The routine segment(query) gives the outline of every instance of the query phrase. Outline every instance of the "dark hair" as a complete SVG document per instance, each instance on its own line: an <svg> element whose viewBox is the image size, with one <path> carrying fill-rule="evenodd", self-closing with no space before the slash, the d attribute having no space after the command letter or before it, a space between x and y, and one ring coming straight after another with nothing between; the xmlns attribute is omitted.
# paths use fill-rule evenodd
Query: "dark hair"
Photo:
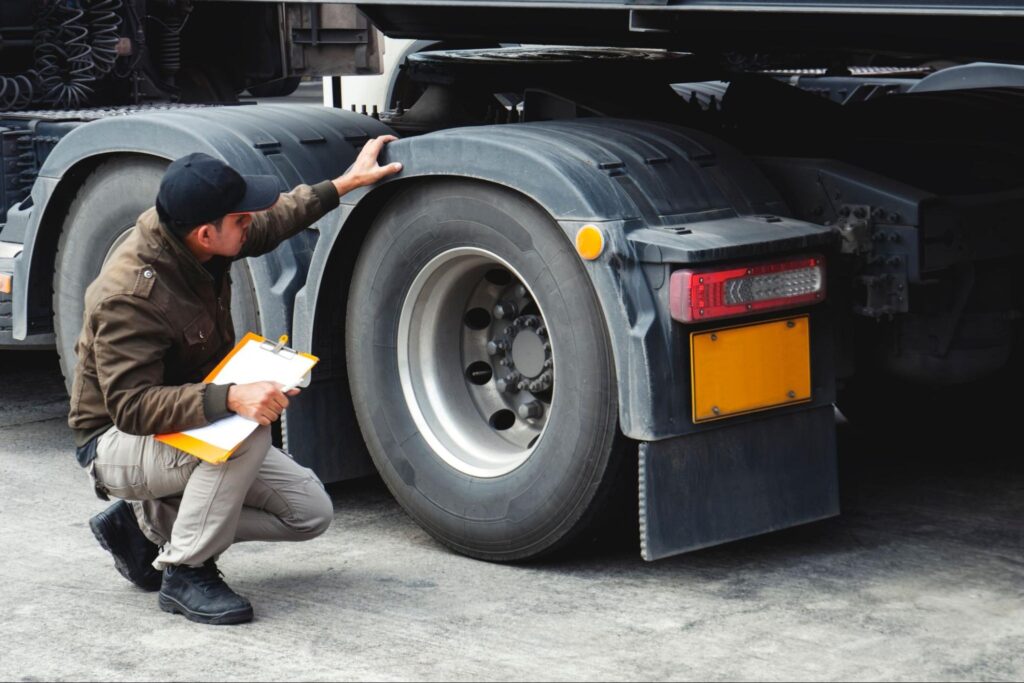
<svg viewBox="0 0 1024 683"><path fill-rule="evenodd" d="M155 207L160 220L174 236L183 241L187 235L200 226L185 223L171 219L157 200ZM218 218L214 221L210 221L219 233L222 228L224 216Z"/></svg>

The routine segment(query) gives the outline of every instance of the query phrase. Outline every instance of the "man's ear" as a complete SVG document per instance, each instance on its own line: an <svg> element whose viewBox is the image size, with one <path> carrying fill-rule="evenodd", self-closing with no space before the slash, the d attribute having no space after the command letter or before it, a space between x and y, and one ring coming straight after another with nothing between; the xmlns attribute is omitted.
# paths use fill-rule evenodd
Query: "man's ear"
<svg viewBox="0 0 1024 683"><path fill-rule="evenodd" d="M211 232L214 228L213 224L209 223L200 225L197 229L195 233L198 244L208 248L212 242L212 237Z"/></svg>

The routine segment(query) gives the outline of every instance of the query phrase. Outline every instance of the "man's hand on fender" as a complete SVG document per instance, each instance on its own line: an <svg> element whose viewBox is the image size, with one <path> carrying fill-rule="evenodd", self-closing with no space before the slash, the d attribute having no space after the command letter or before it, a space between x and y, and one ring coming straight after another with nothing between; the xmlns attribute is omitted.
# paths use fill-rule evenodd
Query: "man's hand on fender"
<svg viewBox="0 0 1024 683"><path fill-rule="evenodd" d="M241 416L255 421L264 426L268 425L277 420L288 405L288 397L298 395L300 389L293 389L285 393L280 390L285 386L274 382L259 382L247 384L234 385L229 388L227 396L227 406L229 410Z"/></svg>
<svg viewBox="0 0 1024 683"><path fill-rule="evenodd" d="M381 151L386 144L397 139L394 135L384 135L371 139L366 143L350 168L341 176L332 181L340 196L356 188L375 183L388 176L401 171L402 163L395 162L380 166L378 162L378 158Z"/></svg>

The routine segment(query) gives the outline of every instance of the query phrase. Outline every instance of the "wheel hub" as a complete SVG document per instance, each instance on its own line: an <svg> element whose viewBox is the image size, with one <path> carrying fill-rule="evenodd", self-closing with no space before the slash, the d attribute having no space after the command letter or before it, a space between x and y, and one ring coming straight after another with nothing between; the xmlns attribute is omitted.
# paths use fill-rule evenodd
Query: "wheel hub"
<svg viewBox="0 0 1024 683"><path fill-rule="evenodd" d="M504 386L516 391L527 390L534 392L546 391L553 385L553 362L551 352L551 345L542 318L536 315L520 315L515 318L511 325L507 325L501 330L502 334L490 340L487 345L488 353L492 356L499 367L503 368L499 378L504 381ZM499 304L496 311L503 307Z"/></svg>
<svg viewBox="0 0 1024 683"><path fill-rule="evenodd" d="M554 354L545 319L535 298L518 273L500 257L478 248L464 247L440 254L425 266L412 283L400 315L398 337L399 370L407 405L422 435L436 453L450 465L464 473L482 477L501 476L526 462L547 425L554 396Z"/></svg>

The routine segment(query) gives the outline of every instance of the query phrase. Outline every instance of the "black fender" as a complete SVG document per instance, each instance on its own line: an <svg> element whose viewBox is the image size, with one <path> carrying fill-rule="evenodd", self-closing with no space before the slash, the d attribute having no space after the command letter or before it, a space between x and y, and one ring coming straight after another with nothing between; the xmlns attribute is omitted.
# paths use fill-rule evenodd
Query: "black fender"
<svg viewBox="0 0 1024 683"><path fill-rule="evenodd" d="M603 230L607 246L599 259L585 263L603 307L613 347L618 378L621 428L632 439L655 440L698 429L689 419L689 362L682 352L667 309L668 271L672 264L746 258L834 243L834 236L824 226L773 217L786 215L786 206L776 191L752 163L722 141L703 133L658 123L607 119L578 120L451 129L394 142L385 148L385 161L402 161L403 172L376 186L358 190L342 198L343 223L325 228L312 258L306 285L297 297L293 329L297 343L332 359L321 376L336 417L347 392L343 354L344 305L351 269L363 235L385 200L404 185L439 176L470 178L508 188L527 196L551 215L572 245L578 228L590 223ZM324 435L318 439L325 458L337 461L336 446Z"/></svg>
<svg viewBox="0 0 1024 683"><path fill-rule="evenodd" d="M171 160L197 150L223 159L242 173L277 175L283 191L301 183L313 183L339 175L354 159L359 147L370 137L390 132L386 126L371 118L328 108L275 105L253 106L173 108L105 118L82 124L59 141L40 169L28 209L15 213L24 247L16 263L16 283L13 310L14 338L24 339L28 331L27 321L29 308L48 308L54 249L68 206L84 176L105 158L123 154L151 156ZM249 260L263 329L271 335L289 332L292 298L302 283L318 234L308 230L265 256Z"/></svg>

